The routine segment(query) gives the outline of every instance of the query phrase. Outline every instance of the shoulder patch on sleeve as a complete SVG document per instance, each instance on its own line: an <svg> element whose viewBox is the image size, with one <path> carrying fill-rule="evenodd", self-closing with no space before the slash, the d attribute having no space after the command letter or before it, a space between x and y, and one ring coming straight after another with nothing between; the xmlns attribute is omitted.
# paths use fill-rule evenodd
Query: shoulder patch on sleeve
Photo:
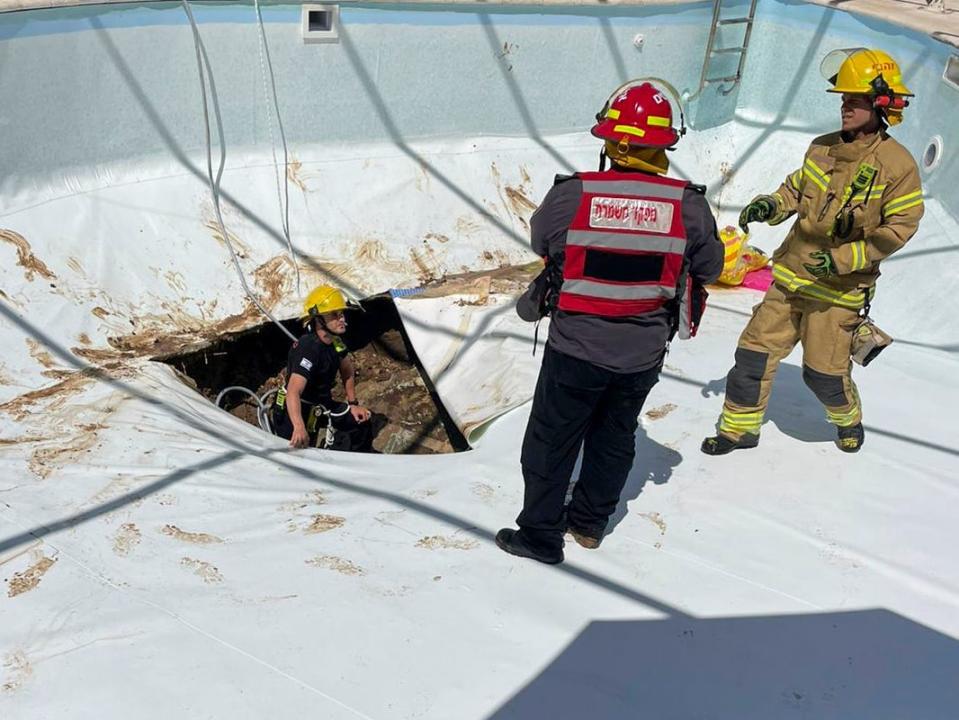
<svg viewBox="0 0 959 720"><path fill-rule="evenodd" d="M299 365L308 371L312 370L313 364L309 359L304 357L300 361Z"/></svg>

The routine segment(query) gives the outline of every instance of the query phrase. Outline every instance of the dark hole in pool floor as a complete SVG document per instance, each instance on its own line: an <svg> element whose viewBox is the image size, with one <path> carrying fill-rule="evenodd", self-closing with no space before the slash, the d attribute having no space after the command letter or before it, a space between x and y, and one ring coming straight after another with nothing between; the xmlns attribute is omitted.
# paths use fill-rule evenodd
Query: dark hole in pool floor
<svg viewBox="0 0 959 720"><path fill-rule="evenodd" d="M386 454L433 454L469 450L467 442L449 416L414 352L392 299L384 294L361 301L363 310L347 310L348 327L344 338L357 371L356 389L359 401L374 413L374 426L378 429L373 445L376 450ZM213 402L221 390L230 386L244 386L259 395L285 384L285 366L291 342L274 324L268 322L244 332L225 336L204 349L159 359L180 371L200 393ZM256 403L245 394L235 391L223 396L221 408L259 428ZM302 325L295 319L283 323L295 336L303 333ZM339 380L334 390L334 399L345 399L342 384Z"/></svg>

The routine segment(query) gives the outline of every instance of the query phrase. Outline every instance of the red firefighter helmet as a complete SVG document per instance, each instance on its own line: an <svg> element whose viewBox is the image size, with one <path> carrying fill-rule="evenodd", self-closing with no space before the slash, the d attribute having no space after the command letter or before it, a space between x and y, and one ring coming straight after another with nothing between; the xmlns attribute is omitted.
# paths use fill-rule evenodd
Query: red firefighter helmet
<svg viewBox="0 0 959 720"><path fill-rule="evenodd" d="M634 146L667 148L674 146L686 131L683 112L679 99L672 87L664 81L655 81L666 88L665 93L645 78L622 85L608 100L602 111L596 115L597 122L591 129L591 133L597 138ZM667 93L672 95L680 113L682 127L678 130L673 127L673 111Z"/></svg>

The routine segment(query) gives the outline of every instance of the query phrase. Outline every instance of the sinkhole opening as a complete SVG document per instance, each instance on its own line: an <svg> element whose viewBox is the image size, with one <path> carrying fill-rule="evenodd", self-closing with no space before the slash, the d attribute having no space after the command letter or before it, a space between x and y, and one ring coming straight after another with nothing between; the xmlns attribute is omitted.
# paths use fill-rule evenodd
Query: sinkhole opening
<svg viewBox="0 0 959 720"><path fill-rule="evenodd" d="M457 452L470 449L465 438L453 422L414 351L392 298L388 295L378 295L360 301L361 308L346 310L347 328L343 340L356 369L356 392L359 403L372 411L373 449L383 454L433 454ZM286 364L292 342L271 321L242 332L225 335L201 350L158 358L178 370L186 382L213 403L225 389L235 386L246 388L265 400L266 407L272 408L275 396L267 394L286 385ZM220 408L262 429L257 402L243 391L227 391L220 400ZM297 337L305 332L300 321L294 319L282 323ZM338 380L333 389L333 400L346 401L342 382Z"/></svg>

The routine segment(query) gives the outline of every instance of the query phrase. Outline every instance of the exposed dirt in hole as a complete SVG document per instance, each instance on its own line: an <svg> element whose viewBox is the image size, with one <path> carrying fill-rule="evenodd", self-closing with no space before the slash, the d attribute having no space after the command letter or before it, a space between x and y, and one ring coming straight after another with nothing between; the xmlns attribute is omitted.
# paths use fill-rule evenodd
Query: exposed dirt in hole
<svg viewBox="0 0 959 720"><path fill-rule="evenodd" d="M357 398L372 411L377 432L373 445L375 450L388 454L434 454L464 450L469 447L452 422L419 366L402 326L399 315L390 297L378 296L363 301L363 310L350 310L347 315L348 329L344 337L357 370ZM222 338L205 349L181 355L159 358L180 371L196 385L196 389L212 401L227 386L242 386L256 392L258 396L283 385L290 340L270 322L240 334ZM255 402L242 392L234 391L223 397L222 407L248 423L258 426ZM303 331L296 321L288 321L285 326L297 336ZM335 399L344 400L343 385L338 382L333 393Z"/></svg>

